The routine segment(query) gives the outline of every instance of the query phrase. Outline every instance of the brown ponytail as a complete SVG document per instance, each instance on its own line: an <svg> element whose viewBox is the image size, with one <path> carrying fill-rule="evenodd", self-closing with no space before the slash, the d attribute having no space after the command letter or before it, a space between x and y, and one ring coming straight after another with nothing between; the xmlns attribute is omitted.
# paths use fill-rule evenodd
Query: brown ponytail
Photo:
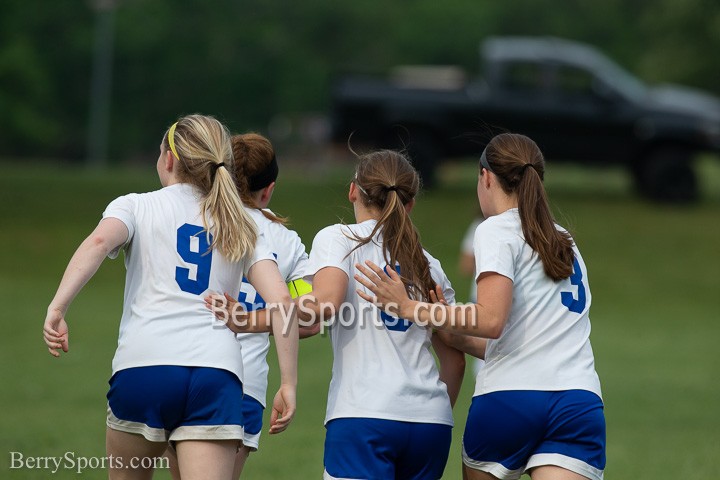
<svg viewBox="0 0 720 480"><path fill-rule="evenodd" d="M253 191L251 190L250 179L265 172L275 159L275 153L271 142L265 137L256 133L233 135L231 140L234 160L234 173L237 189L244 204L250 208L258 209L267 218L272 221L283 225L287 223L287 218L281 217L259 207L256 202L253 194L267 186L267 184Z"/></svg>
<svg viewBox="0 0 720 480"><path fill-rule="evenodd" d="M572 248L573 242L569 234L556 228L555 221L550 209L543 183L545 162L542 153L534 141L524 135L505 133L492 138L484 153L487 166L497 177L505 193L510 194L517 194L519 213L524 237L529 246L540 256L546 274L555 281L567 278L572 274L574 255Z"/></svg>
<svg viewBox="0 0 720 480"><path fill-rule="evenodd" d="M400 264L402 279L416 298L428 300L430 290L435 289L435 283L431 276L428 261L424 254L418 233L404 206L416 197L420 187L419 175L404 155L393 150L382 150L360 156L354 181L361 195L361 200L365 206L376 208L381 214L371 234L366 237L354 237L359 243L354 250L370 242L379 231L382 235L383 249L386 263L392 266Z"/></svg>

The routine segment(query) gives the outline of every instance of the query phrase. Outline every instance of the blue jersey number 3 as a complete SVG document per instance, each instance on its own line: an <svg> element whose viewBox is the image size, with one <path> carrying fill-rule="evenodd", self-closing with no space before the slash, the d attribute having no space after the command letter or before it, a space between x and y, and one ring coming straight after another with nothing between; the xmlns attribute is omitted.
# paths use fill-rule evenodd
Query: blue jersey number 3
<svg viewBox="0 0 720 480"><path fill-rule="evenodd" d="M175 279L180 289L188 293L199 294L203 293L209 287L210 272L212 261L212 252L209 248L212 241L212 235L205 234L203 227L186 223L177 229L177 251L180 256L185 262L196 266L195 280L190 277L190 268L176 267Z"/></svg>
<svg viewBox="0 0 720 480"><path fill-rule="evenodd" d="M380 316L385 325L388 330L395 331L406 332L413 324L408 320L396 317L389 314L381 310L380 312ZM399 275L400 273L400 266L398 265L394 268ZM386 274L390 266L386 264L385 270Z"/></svg>
<svg viewBox="0 0 720 480"><path fill-rule="evenodd" d="M577 258L575 258L573 264L573 273L570 277L570 281L572 285L577 286L577 298L574 297L573 293L569 292L561 292L561 298L562 304L568 308L571 312L580 313L585 309L586 303L586 288L582 281L583 275Z"/></svg>

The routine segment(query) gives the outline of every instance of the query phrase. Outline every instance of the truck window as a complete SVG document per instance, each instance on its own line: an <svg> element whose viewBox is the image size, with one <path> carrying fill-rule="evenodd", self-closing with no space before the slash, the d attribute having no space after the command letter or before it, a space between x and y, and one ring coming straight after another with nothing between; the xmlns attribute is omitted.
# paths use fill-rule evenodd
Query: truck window
<svg viewBox="0 0 720 480"><path fill-rule="evenodd" d="M536 93L542 90L546 87L545 74L541 64L534 62L513 62L505 65L503 79L504 88L518 92L527 93Z"/></svg>
<svg viewBox="0 0 720 480"><path fill-rule="evenodd" d="M555 82L557 93L561 96L571 97L588 96L593 95L594 76L589 71L566 65L559 65L556 70L555 75Z"/></svg>

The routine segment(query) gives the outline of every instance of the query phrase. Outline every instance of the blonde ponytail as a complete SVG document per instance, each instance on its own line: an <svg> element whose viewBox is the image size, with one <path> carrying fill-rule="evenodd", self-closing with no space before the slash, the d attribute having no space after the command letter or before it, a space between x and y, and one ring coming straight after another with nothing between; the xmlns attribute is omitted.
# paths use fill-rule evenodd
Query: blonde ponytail
<svg viewBox="0 0 720 480"><path fill-rule="evenodd" d="M255 224L243 206L230 173L226 168L221 167L217 169L211 189L202 201L201 208L203 219L210 217L212 221L212 230L205 225L206 230L212 231L214 239L212 246L216 246L230 261L238 261L244 257L252 255L257 241L257 232Z"/></svg>
<svg viewBox="0 0 720 480"><path fill-rule="evenodd" d="M201 212L203 224L206 231L214 237L210 248L216 248L230 261L235 262L252 255L257 239L257 227L246 211L238 194L229 168L232 168L233 160L229 130L213 117L200 115L190 115L180 119L165 135L164 143L169 149L172 141L173 151L179 162L178 175L181 181L195 185L202 192ZM172 133L172 139L167 138Z"/></svg>

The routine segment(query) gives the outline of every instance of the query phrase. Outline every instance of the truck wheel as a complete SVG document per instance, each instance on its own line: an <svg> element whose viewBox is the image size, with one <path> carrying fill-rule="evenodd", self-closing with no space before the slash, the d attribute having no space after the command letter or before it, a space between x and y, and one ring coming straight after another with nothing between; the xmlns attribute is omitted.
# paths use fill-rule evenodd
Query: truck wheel
<svg viewBox="0 0 720 480"><path fill-rule="evenodd" d="M698 193L697 178L692 163L693 152L680 147L669 147L656 150L639 163L634 166L633 171L637 188L641 194L653 200L677 203L690 202L697 199Z"/></svg>

